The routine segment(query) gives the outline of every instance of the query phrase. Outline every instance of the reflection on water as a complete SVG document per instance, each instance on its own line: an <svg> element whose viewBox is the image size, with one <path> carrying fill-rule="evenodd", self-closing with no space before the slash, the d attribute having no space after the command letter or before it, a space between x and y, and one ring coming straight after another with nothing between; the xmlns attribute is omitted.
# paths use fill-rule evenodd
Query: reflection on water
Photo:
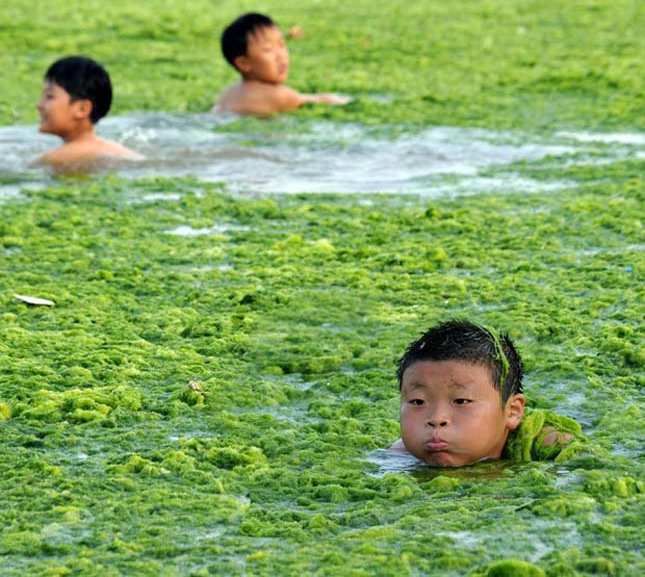
<svg viewBox="0 0 645 577"><path fill-rule="evenodd" d="M509 468L518 465L509 461L499 460L476 463L470 466L453 468L439 467L432 467L408 453L396 450L386 449L377 449L369 453L367 457L368 462L376 465L376 469L370 474L380 477L389 473L398 473L405 472L409 473L420 483L428 481L438 476L449 477L465 481L480 480L492 480L504 476L508 473Z"/></svg>
<svg viewBox="0 0 645 577"><path fill-rule="evenodd" d="M408 453L396 450L384 449L377 449L368 454L367 461L377 466L377 469L372 473L376 476L382 476L388 473L411 472L417 470L430 468L427 465L412 455Z"/></svg>
<svg viewBox="0 0 645 577"><path fill-rule="evenodd" d="M123 163L117 171L127 177L158 176L192 176L205 181L224 181L234 193L312 193L323 192L362 193L383 192L437 196L472 194L480 192L532 191L560 188L565 183L533 181L509 171L491 176L484 171L519 161L536 161L549 156L561 162L583 162L576 153L593 153L596 161L616 158L620 151L634 150L640 153L644 138L641 134L597 135L585 133L559 133L549 139L518 133L447 127L434 127L418 132L393 135L395 127L370 128L361 125L324 122L310 123L291 117L248 123L226 116L155 113L141 113L104 119L97 128L101 136L118 141L147 157L144 161ZM0 127L0 197L13 195L23 186L41 186L49 180L44 169L29 168L29 163L44 152L59 145L59 139L38 133L35 126Z"/></svg>

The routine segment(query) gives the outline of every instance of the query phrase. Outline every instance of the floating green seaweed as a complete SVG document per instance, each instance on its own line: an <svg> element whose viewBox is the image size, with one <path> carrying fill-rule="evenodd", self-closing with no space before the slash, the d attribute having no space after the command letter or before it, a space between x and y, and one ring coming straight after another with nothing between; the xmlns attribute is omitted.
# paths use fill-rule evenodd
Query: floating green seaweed
<svg viewBox="0 0 645 577"><path fill-rule="evenodd" d="M124 180L105 178L66 182L1 205L0 247L3 251L0 394L3 410L0 481L6 505L0 513L5 532L1 544L6 575L47 574L120 575L293 574L368 575L497 573L519 564L524 570L563 575L610 571L618 575L638 575L643 564L638 549L643 504L642 467L636 459L640 439L637 355L641 339L642 300L635 276L643 265L639 245L641 184L627 163L626 174L600 186L581 175L578 186L558 193L489 195L431 201L391 195L233 197L216 186L189 180ZM576 418L595 451L581 452L564 462L494 463L453 471L427 469L379 474L367 460L372 450L384 447L398 436L395 362L407 342L434 321L452 316L468 317L510 332L526 360L529 405ZM217 221L241 225L212 236L184 237L166 232L186 223L210 226ZM129 202L159 188L183 195L175 204ZM55 307L30 307L12 298L13 293L37 294L55 300Z"/></svg>

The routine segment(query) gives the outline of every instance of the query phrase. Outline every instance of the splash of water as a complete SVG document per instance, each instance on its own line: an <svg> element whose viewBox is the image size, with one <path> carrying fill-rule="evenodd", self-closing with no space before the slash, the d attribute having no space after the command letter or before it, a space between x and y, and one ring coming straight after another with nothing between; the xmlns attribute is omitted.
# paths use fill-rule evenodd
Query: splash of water
<svg viewBox="0 0 645 577"><path fill-rule="evenodd" d="M485 192L523 191L528 192L558 189L568 184L561 182L539 182L506 170L492 177L486 170L522 161L533 162L549 157L564 165L577 162L580 152L593 152L597 161L615 158L622 148L642 153L645 146L645 136L641 134L594 135L589 133L558 133L549 139L518 133L449 127L433 127L421 131L393 136L396 130L327 122L306 124L288 116L251 126L251 130L230 129L233 118L223 116L156 113L140 113L104 119L98 127L100 136L121 142L146 156L146 160L121 166L118 170L124 177L165 176L192 176L204 181L224 181L231 191L239 193L377 193L420 194L426 196L456 196ZM51 181L45 170L30 167L30 162L59 143L55 137L38 134L34 126L10 126L0 128L0 198L17 194L21 187L43 187Z"/></svg>

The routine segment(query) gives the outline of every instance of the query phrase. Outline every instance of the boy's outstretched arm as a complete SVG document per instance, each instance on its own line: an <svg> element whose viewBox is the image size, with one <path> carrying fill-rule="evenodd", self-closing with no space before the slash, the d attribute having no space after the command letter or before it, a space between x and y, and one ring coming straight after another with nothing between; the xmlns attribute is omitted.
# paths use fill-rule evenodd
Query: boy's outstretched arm
<svg viewBox="0 0 645 577"><path fill-rule="evenodd" d="M213 109L214 112L227 111L244 115L267 116L296 109L306 104L313 103L323 103L337 105L347 104L352 99L348 97L332 94L309 94L301 93L285 85L268 85L264 83L247 81L232 87L225 91Z"/></svg>
<svg viewBox="0 0 645 577"><path fill-rule="evenodd" d="M317 103L336 105L343 105L350 102L351 98L345 96L328 93L310 94L304 93L300 93L286 86L281 86L274 94L275 99L274 104L277 111L282 112L294 109L307 104L319 104Z"/></svg>
<svg viewBox="0 0 645 577"><path fill-rule="evenodd" d="M352 98L348 96L331 93L319 93L317 94L300 94L302 104L313 103L319 103L335 105L345 105L352 101Z"/></svg>

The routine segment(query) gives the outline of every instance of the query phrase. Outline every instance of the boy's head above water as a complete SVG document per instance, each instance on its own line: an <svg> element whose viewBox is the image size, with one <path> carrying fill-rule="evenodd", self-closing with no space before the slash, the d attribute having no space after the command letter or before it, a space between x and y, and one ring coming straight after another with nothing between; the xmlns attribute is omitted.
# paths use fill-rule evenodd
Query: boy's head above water
<svg viewBox="0 0 645 577"><path fill-rule="evenodd" d="M239 17L224 30L221 37L221 46L224 57L242 76L246 80L252 80L272 84L280 84L286 81L288 75L289 61L288 51L281 31L270 17L257 13L248 13Z"/></svg>
<svg viewBox="0 0 645 577"><path fill-rule="evenodd" d="M522 392L522 362L510 338L468 321L455 320L440 324L427 331L422 337L410 344L399 362L398 375L401 394L400 419L402 443L410 453L429 464L437 466L462 466L484 460L501 458L509 432L518 428L523 415L525 401Z"/></svg>
<svg viewBox="0 0 645 577"><path fill-rule="evenodd" d="M104 68L92 59L81 56L70 56L54 62L47 71L44 78L45 82L41 99L37 106L41 117L40 131L57 135L64 138L68 135L92 126L108 113L112 100L112 88L109 76Z"/></svg>
<svg viewBox="0 0 645 577"><path fill-rule="evenodd" d="M100 138L95 133L95 124L108 113L112 100L112 88L109 76L102 66L90 58L79 56L71 56L59 60L50 66L45 75L42 94L37 106L40 117L39 131L60 137L64 141L61 146L42 155L33 164L45 164L57 172L84 173L106 166L115 159L141 160L141 156L118 143Z"/></svg>

